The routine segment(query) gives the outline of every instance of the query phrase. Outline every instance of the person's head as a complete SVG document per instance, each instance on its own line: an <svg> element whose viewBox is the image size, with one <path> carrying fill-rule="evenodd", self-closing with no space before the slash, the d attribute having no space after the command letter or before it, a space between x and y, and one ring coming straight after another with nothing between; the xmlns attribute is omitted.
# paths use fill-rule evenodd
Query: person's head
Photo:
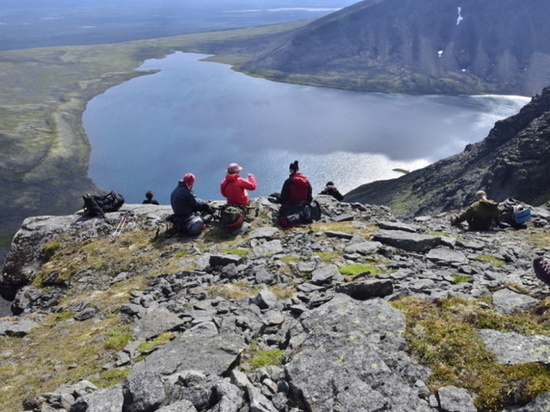
<svg viewBox="0 0 550 412"><path fill-rule="evenodd" d="M289 173L292 174L293 174L299 171L299 165L297 160L294 161L294 162L289 165Z"/></svg>
<svg viewBox="0 0 550 412"><path fill-rule="evenodd" d="M486 191L480 190L476 192L476 199L478 200L487 199Z"/></svg>
<svg viewBox="0 0 550 412"><path fill-rule="evenodd" d="M182 180L185 185L188 189L192 189L195 181L196 179L194 174L190 173L186 173L183 177Z"/></svg>
<svg viewBox="0 0 550 412"><path fill-rule="evenodd" d="M152 191L148 190L150 191L147 191L145 195L146 199L151 200L153 198L153 194Z"/></svg>
<svg viewBox="0 0 550 412"><path fill-rule="evenodd" d="M239 165L236 163L230 163L227 169L227 174L238 174L243 168Z"/></svg>
<svg viewBox="0 0 550 412"><path fill-rule="evenodd" d="M326 183L326 187L329 187L334 186L334 183L331 181L330 181Z"/></svg>

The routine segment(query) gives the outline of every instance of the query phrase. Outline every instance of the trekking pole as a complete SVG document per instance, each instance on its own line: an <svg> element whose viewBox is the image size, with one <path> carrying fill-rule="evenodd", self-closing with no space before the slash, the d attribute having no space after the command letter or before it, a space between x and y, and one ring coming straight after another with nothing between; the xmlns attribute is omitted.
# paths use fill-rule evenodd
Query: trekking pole
<svg viewBox="0 0 550 412"><path fill-rule="evenodd" d="M111 237L118 237L122 232L123 228L127 221L127 219L130 213L131 212L127 211L122 215L121 219L117 225L117 226L111 235Z"/></svg>

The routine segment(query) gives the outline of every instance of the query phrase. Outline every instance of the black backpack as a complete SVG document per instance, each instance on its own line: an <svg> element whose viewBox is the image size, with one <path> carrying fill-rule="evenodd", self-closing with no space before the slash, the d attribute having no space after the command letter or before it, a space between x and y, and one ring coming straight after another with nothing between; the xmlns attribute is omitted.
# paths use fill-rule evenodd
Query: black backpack
<svg viewBox="0 0 550 412"><path fill-rule="evenodd" d="M321 215L321 209L319 203L314 200L310 202L304 201L292 207L280 209L279 222L282 227L293 227L302 224L308 224L320 219Z"/></svg>
<svg viewBox="0 0 550 412"><path fill-rule="evenodd" d="M125 200L123 196L112 191L105 195L93 195L87 194L83 196L84 202L84 209L88 216L104 216L104 213L118 211L124 203Z"/></svg>

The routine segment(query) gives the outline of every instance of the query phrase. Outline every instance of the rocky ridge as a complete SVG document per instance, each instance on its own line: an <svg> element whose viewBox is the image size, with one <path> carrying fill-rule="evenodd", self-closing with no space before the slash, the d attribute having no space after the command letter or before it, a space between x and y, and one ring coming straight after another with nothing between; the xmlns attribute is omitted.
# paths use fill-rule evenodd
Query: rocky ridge
<svg viewBox="0 0 550 412"><path fill-rule="evenodd" d="M535 0L519 4L513 1L491 0L469 0L458 3L448 0L365 0L314 21L303 27L284 34L266 37L262 43L254 42L255 55L240 67L244 71L276 80L366 91L417 94L482 94L487 93L533 95L549 84L548 63L550 56L547 44L540 39L548 38L549 32L546 23L550 11L544 1Z"/></svg>
<svg viewBox="0 0 550 412"><path fill-rule="evenodd" d="M258 215L239 233L228 236L211 227L198 238L165 237L162 221L171 212L168 206L128 205L102 219L87 219L77 215L28 217L15 237L0 282L14 291L13 317L0 320L2 380L15 392L16 379L6 373L7 365L23 368L25 356L16 356L16 346L31 346L41 333L59 326L97 328L103 322L115 320L128 328L131 338L120 348L95 354L100 370L90 371L83 366L91 360L53 361L55 372L86 371L64 379L61 385L41 393L27 383L20 410L87 412L252 411L461 411L494 410L533 412L550 408L550 382L525 397L521 389L527 382L507 386L505 399L488 406L486 398L469 385L469 380L443 383L431 380L437 373L411 353L411 331L407 328L411 320L398 302L448 302L454 298L463 302L454 309L464 317L478 309L501 318L518 314L546 318L550 289L535 277L530 264L534 256L550 251L547 230L550 220L550 210L535 207L529 229L468 232L449 226L448 215L422 216L406 222L397 220L387 207L334 201L331 197L319 196L323 211L322 222L285 231L271 224L277 207L266 198L256 199ZM476 330L480 340L495 359L495 365L549 365L550 332L520 333L487 326ZM110 384L99 384L103 373L121 372L121 378ZM273 355L271 361L253 367L254 354ZM77 351L78 342L62 341L68 352ZM143 287L133 285L141 276L146 280ZM43 374L40 379L53 381L53 374ZM120 288L129 283L123 298ZM116 266L116 259L124 260L124 265Z"/></svg>
<svg viewBox="0 0 550 412"><path fill-rule="evenodd" d="M463 152L441 160L424 168L409 173L397 179L375 182L363 185L346 194L346 200L389 205L397 216L410 217L420 214L436 214L446 210L457 209L463 205L474 201L474 193L481 188L486 191L490 198L500 202L509 197L516 198L531 204L540 205L550 200L550 168L547 160L550 155L550 86L537 95L515 115L497 122L486 138L478 143L468 145Z"/></svg>

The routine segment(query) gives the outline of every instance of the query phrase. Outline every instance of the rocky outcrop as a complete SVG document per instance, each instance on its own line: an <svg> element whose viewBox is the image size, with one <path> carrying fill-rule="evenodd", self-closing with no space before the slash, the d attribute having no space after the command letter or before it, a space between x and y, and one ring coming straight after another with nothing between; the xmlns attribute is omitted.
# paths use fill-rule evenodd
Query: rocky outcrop
<svg viewBox="0 0 550 412"><path fill-rule="evenodd" d="M257 55L240 68L245 71L276 79L326 86L381 92L396 92L416 94L478 94L489 93L531 95L539 92L550 83L550 73L547 68L550 60L550 50L544 41L550 34L546 21L550 16L548 7L541 1L519 3L496 0L471 0L458 3L448 0L364 0L286 34L269 37L257 46Z"/></svg>
<svg viewBox="0 0 550 412"><path fill-rule="evenodd" d="M484 189L492 199L499 201L512 197L536 205L547 201L550 195L550 167L548 161L550 157L550 88L545 88L541 94L536 96L515 115L497 122L484 141L467 146L463 152L437 162L429 166L392 180L375 182L358 187L346 195L347 200L389 205L397 216L409 216L427 214L434 214L453 209L459 209L472 202L475 192L480 189Z"/></svg>
<svg viewBox="0 0 550 412"><path fill-rule="evenodd" d="M135 279L140 269L129 265L125 271L109 272L103 264L82 267L68 280L49 270L53 257L52 242L71 242L92 254L94 241L110 239L110 248L130 251L153 270L159 265L147 256L161 248L160 259L170 259L186 246L176 265L189 268L148 276L148 286L142 290L132 290L130 299L119 306L115 314L129 326L133 340L104 362L103 370L128 370L123 382L102 389L91 383L93 374L65 384L53 391L24 399L24 410L80 412L261 411L270 412L331 411L476 411L476 393L455 385L430 386L431 369L410 356L406 316L391 303L406 297L427 301L455 297L473 301L483 296L485 309L504 314L528 313L550 295L550 290L532 274L531 262L534 255L549 251L528 240L548 230L550 217L543 209L535 208L529 230L513 231L466 232L448 225L448 216L426 216L405 223L394 218L387 207L356 203L341 203L328 196L318 196L323 212L322 223L284 231L270 223L277 208L266 199L257 199L258 216L235 237L222 235L214 225L197 238L165 237L163 220L170 212L169 206L125 205L121 211L107 214L105 219L68 216L27 218L17 235L0 283L16 289L13 309L19 315L0 321L0 336L24 336L40 328L49 312L71 314L71 322L93 325L108 316L94 300L94 294ZM550 341L544 334L527 336L485 328L478 331L480 338L502 364L547 363ZM509 404L513 411L535 412L550 406L550 388L531 398L528 405ZM265 353L277 353L279 361L253 368L246 366L253 347ZM213 287L245 287L254 292L246 296L224 297L210 293ZM168 333L171 339L144 352L138 347ZM362 264L366 268L350 276L344 268ZM122 231L115 231L123 215L129 217ZM154 239L141 248L135 245L142 237ZM503 264L493 265L479 257L488 257ZM468 278L456 283L456 275ZM523 348L520 352L510 349L519 345ZM230 240L231 249L221 247Z"/></svg>

